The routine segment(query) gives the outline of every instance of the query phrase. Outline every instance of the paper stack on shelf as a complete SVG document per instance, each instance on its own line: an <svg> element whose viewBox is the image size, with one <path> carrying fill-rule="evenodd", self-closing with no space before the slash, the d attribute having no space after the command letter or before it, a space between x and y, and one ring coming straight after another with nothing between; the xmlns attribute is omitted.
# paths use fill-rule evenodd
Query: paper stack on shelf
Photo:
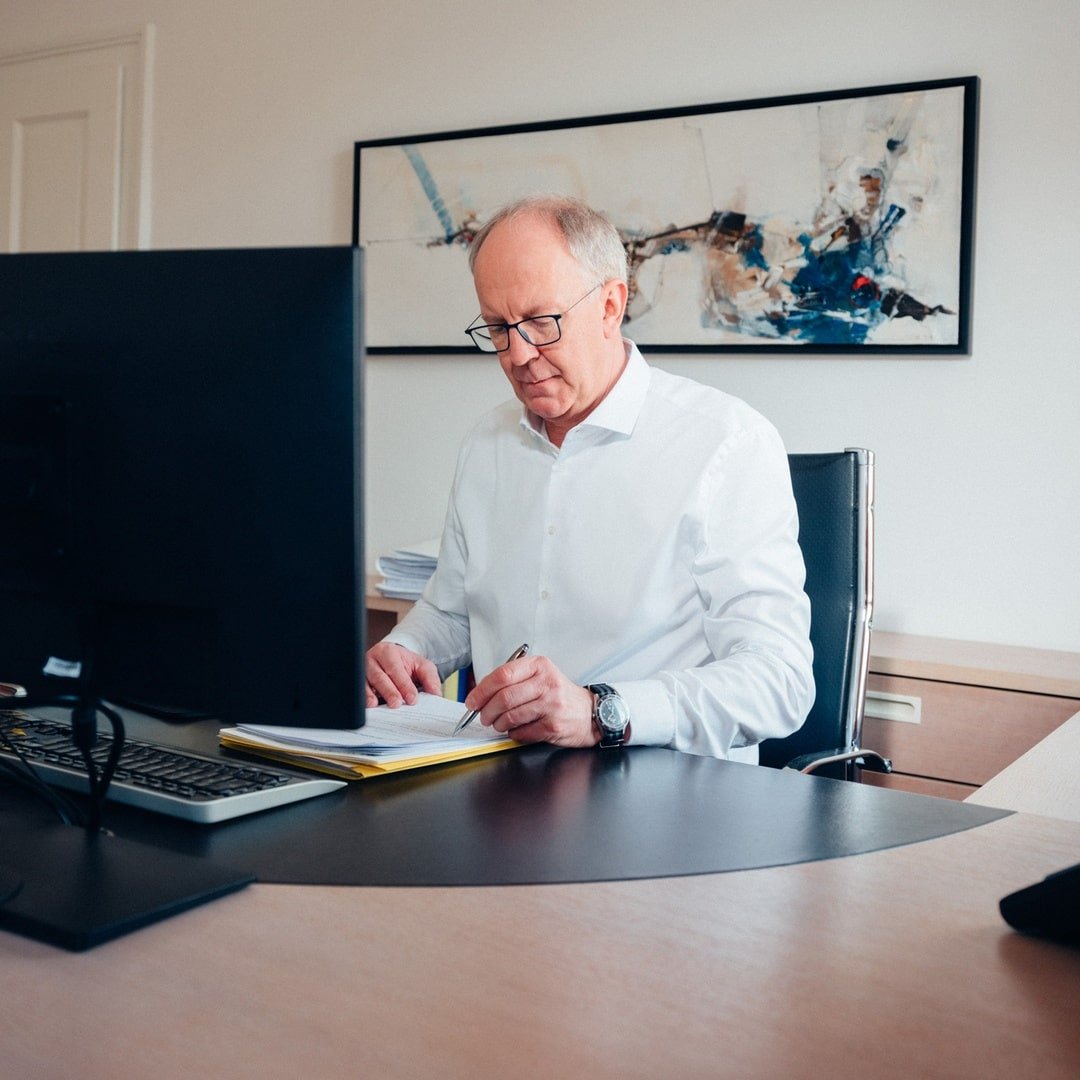
<svg viewBox="0 0 1080 1080"><path fill-rule="evenodd" d="M366 709L365 726L356 730L317 729L248 725L222 729L218 738L223 747L252 753L286 764L315 770L346 779L359 779L493 753L522 745L476 721L455 736L454 729L463 714L463 705L442 697L421 693L415 705L389 709L384 706Z"/></svg>
<svg viewBox="0 0 1080 1080"><path fill-rule="evenodd" d="M383 581L377 584L378 591L385 596L413 600L418 598L428 580L435 571L440 542L440 538L434 538L401 548L389 554L378 558L376 564L378 572L383 576Z"/></svg>

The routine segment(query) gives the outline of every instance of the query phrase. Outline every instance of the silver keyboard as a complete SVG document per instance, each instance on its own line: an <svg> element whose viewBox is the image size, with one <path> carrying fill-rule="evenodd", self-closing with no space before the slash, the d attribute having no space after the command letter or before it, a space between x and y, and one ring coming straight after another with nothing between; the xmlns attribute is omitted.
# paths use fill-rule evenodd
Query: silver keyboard
<svg viewBox="0 0 1080 1080"><path fill-rule="evenodd" d="M332 792L347 785L343 780L320 776L305 777L269 766L217 758L182 749L126 738L106 799L201 824L211 824ZM72 742L70 725L20 712L0 712L0 729L45 782L86 794L88 786L85 764ZM113 737L101 733L91 755L100 770L105 765ZM17 764L18 758L0 738L0 759Z"/></svg>

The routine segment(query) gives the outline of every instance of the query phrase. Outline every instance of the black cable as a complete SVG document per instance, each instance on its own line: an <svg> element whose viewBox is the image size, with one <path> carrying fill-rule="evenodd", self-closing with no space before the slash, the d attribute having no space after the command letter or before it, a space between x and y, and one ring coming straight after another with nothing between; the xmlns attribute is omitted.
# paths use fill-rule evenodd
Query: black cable
<svg viewBox="0 0 1080 1080"><path fill-rule="evenodd" d="M0 713L0 743L17 758L21 768L14 763L0 758L0 771L11 781L47 802L57 814L63 824L72 824L85 825L85 820L80 808L65 795L43 780L2 725L2 721L10 718L17 724L19 719L15 713Z"/></svg>
<svg viewBox="0 0 1080 1080"><path fill-rule="evenodd" d="M119 714L99 698L68 695L60 695L50 699L20 699L20 712L32 707L52 706L70 709L72 714L72 737L85 765L89 789L90 807L88 818L84 822L81 814L76 814L77 820L92 832L100 831L104 801L123 749L125 738L123 721ZM99 711L106 716L112 728L112 742L104 768L100 773L91 751L96 741L96 715ZM52 804L58 813L63 814L57 804L66 801L49 785L42 781L16 746L7 739L6 734L0 729L4 744L13 751L37 783L31 788ZM31 781L27 779L24 786L32 787ZM74 808L68 804L69 813Z"/></svg>
<svg viewBox="0 0 1080 1080"><path fill-rule="evenodd" d="M125 731L122 719L119 714L99 698L95 704L96 710L104 714L109 721L112 729L112 740L107 761L101 775L95 818L100 828L102 807L110 784L123 750L125 739Z"/></svg>
<svg viewBox="0 0 1080 1080"><path fill-rule="evenodd" d="M86 771L90 801L90 805L86 827L88 832L97 832L101 831L102 809L102 797L100 791L100 783L97 768L90 749L81 745L78 749L83 760Z"/></svg>
<svg viewBox="0 0 1080 1080"><path fill-rule="evenodd" d="M50 803L65 824L73 824L71 818L81 824L83 820L82 813L71 800L42 779L16 743L12 741L6 729L0 724L0 741L18 760L22 767L21 771L13 762L0 761L10 779ZM17 724L19 720L19 713L0 713L0 721L9 719Z"/></svg>
<svg viewBox="0 0 1080 1080"><path fill-rule="evenodd" d="M63 825L84 825L84 820L71 804L48 785L43 783L36 773L29 775L7 761L0 761L0 780L8 782L17 786L47 802Z"/></svg>
<svg viewBox="0 0 1080 1080"><path fill-rule="evenodd" d="M97 698L80 699L73 709L73 727L78 726L75 741L86 768L89 789L90 807L86 829L91 832L101 831L104 801L123 748L125 736L122 718L103 701ZM96 742L96 715L99 711L108 718L112 729L112 741L104 768L99 772L93 753L93 746Z"/></svg>

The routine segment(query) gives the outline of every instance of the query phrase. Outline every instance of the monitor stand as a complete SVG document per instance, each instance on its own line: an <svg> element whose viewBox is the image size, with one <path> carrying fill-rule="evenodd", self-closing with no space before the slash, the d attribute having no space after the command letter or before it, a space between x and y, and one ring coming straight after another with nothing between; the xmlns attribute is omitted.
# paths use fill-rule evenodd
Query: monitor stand
<svg viewBox="0 0 1080 1080"><path fill-rule="evenodd" d="M103 833L57 824L5 827L0 845L0 928L79 952L239 889L256 879L252 875L199 857L177 853Z"/></svg>

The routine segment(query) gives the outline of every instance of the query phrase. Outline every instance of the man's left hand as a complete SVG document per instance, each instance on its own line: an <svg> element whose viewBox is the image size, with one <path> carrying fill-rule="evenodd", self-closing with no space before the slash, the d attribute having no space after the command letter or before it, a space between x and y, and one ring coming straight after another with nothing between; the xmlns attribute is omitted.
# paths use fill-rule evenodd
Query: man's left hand
<svg viewBox="0 0 1080 1080"><path fill-rule="evenodd" d="M570 681L548 657L528 655L501 665L479 682L465 699L466 708L479 710L481 723L522 742L546 742L565 747L587 747L597 745L599 737L592 721L593 695L589 690Z"/></svg>

